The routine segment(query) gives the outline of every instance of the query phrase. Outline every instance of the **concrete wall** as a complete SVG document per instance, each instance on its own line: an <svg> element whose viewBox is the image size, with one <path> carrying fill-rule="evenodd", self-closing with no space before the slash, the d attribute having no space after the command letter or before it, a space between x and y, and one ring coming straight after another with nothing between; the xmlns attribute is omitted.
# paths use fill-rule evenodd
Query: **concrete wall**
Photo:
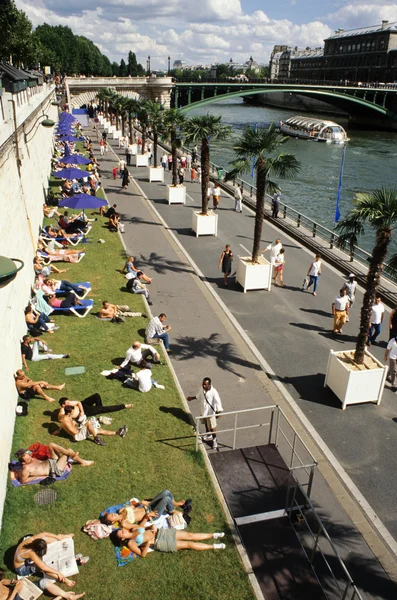
<svg viewBox="0 0 397 600"><path fill-rule="evenodd" d="M18 173L15 141L13 137L14 128L12 105L8 100L17 95L4 94L1 101L4 112L4 120L0 124L0 255L20 259L26 264L17 275L13 282L0 289L0 325L2 342L0 356L0 387L1 391L0 414L0 524L2 516L7 479L7 464L9 460L14 427L15 409L18 400L13 377L15 370L21 367L19 343L21 336L26 332L23 310L30 298L30 288L33 281L33 270L32 265L39 230L42 220L42 208L49 175L53 144L53 130L45 128L38 123L28 137L28 143L24 142L22 126L28 131L43 110L53 120L57 121L57 108L50 105L51 89L44 86L35 97L17 107L18 142L21 160L21 179Z"/></svg>

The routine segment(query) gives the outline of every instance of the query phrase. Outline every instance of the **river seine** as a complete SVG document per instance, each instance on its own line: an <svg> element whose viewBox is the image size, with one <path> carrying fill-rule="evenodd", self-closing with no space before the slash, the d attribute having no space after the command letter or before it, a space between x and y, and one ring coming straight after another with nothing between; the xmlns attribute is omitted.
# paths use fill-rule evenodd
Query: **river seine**
<svg viewBox="0 0 397 600"><path fill-rule="evenodd" d="M334 225L335 209L342 153L342 146L317 143L291 138L284 146L283 151L293 153L301 164L301 170L292 180L278 180L282 191L282 201L314 220L331 229ZM368 191L382 187L397 187L397 134L386 132L349 130L345 121L339 117L314 114L312 116L333 120L342 125L347 131L350 140L347 145L340 208L342 217L347 213L352 204L352 199L357 192ZM271 122L278 124L279 120L284 120L298 113L276 108L251 106L238 99L211 104L207 107L190 111L188 116L210 113L222 116L222 122L232 127L232 136L223 142L211 144L211 161L226 169L233 158L233 146L246 126L268 127ZM373 235L365 235L359 243L368 251L372 250ZM254 183L249 174L243 177L249 183ZM397 251L397 243L393 243L392 251Z"/></svg>

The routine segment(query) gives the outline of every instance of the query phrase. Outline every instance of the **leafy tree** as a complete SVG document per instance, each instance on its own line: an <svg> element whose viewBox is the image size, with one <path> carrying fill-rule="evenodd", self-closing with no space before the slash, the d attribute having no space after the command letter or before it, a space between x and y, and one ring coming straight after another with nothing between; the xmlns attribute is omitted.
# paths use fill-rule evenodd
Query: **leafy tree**
<svg viewBox="0 0 397 600"><path fill-rule="evenodd" d="M243 173L250 173L253 165L256 176L256 207L252 262L257 264L259 255L264 215L264 205L266 189L271 193L278 190L278 185L269 178L274 175L283 178L290 177L298 172L300 165L294 155L286 153L279 153L280 147L290 139L279 134L273 122L268 129L247 127L237 145L233 148L237 157L232 163L232 169L227 175L226 180L234 180Z"/></svg>
<svg viewBox="0 0 397 600"><path fill-rule="evenodd" d="M392 238L393 230L397 222L397 189L389 189L381 188L369 193L358 194L353 201L354 208L350 211L344 219L337 224L336 231L340 232L338 246L343 247L347 244L353 247L357 245L359 236L365 234L365 224L375 231L376 240L370 261L366 280L365 291L360 317L360 329L357 339L354 360L357 364L363 364L371 320L372 308L380 282L380 278ZM397 271L397 254L390 259L389 265L393 271Z"/></svg>
<svg viewBox="0 0 397 600"><path fill-rule="evenodd" d="M127 72L127 66L124 60L125 59L121 59L119 69L119 76L122 77L126 77L128 73Z"/></svg>
<svg viewBox="0 0 397 600"><path fill-rule="evenodd" d="M0 60L7 62L11 59L15 65L29 67L34 65L37 59L39 49L35 39L32 34L32 25L25 12L17 9L14 0L5 0L0 5Z"/></svg>
<svg viewBox="0 0 397 600"><path fill-rule="evenodd" d="M154 163L154 167L157 167L157 159L158 139L159 133L161 133L164 122L164 116L165 112L164 108L161 104L151 101L147 101L146 105L149 117L149 124L151 127L153 135L153 147Z"/></svg>
<svg viewBox="0 0 397 600"><path fill-rule="evenodd" d="M216 77L219 79L225 79L230 76L234 74L229 64L221 64L217 66L216 73Z"/></svg>
<svg viewBox="0 0 397 600"><path fill-rule="evenodd" d="M112 72L112 76L114 76L118 77L119 75L119 67L118 63L114 62L111 65Z"/></svg>
<svg viewBox="0 0 397 600"><path fill-rule="evenodd" d="M176 108L165 110L162 132L164 137L170 140L171 145L172 163L172 184L175 188L177 184L177 152L182 142L182 129L185 123L185 116Z"/></svg>
<svg viewBox="0 0 397 600"><path fill-rule="evenodd" d="M208 211L208 193L210 169L210 141L226 139L230 134L230 127L221 124L221 116L216 116L208 114L201 116L193 117L186 122L184 129L187 143L201 143L201 157L202 179L201 183L202 203L202 215L207 215Z"/></svg>
<svg viewBox="0 0 397 600"><path fill-rule="evenodd" d="M127 69L127 73L129 76L136 77L138 73L138 66L136 56L132 51L129 51L128 58Z"/></svg>

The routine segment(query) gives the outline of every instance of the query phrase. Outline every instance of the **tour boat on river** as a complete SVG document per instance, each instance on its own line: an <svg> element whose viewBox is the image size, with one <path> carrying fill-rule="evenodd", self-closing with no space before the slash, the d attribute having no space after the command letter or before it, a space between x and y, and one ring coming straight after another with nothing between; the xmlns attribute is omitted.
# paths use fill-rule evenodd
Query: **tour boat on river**
<svg viewBox="0 0 397 600"><path fill-rule="evenodd" d="M331 121L302 116L290 117L285 121L280 121L279 126L281 133L294 137L306 139L312 141L340 144L347 143L349 139L344 129L336 123Z"/></svg>

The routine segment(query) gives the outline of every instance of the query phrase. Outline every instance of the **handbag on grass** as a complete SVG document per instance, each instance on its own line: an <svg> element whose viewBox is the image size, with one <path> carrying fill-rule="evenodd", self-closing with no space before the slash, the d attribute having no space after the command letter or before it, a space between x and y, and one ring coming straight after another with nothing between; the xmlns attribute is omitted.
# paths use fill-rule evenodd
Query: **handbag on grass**
<svg viewBox="0 0 397 600"><path fill-rule="evenodd" d="M171 515L169 515L168 520L170 527L178 530L182 530L186 528L187 524L181 512L175 512Z"/></svg>

